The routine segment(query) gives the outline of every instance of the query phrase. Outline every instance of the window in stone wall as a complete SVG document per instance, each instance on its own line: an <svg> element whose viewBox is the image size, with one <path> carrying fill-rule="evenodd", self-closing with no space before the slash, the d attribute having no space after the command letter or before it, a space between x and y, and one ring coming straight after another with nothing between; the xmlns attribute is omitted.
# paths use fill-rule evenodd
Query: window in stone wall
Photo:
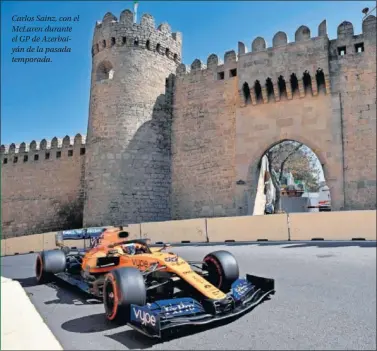
<svg viewBox="0 0 377 351"><path fill-rule="evenodd" d="M108 61L107 60L102 62L98 65L96 75L97 81L101 81L109 79L113 79L114 72L112 64Z"/></svg>
<svg viewBox="0 0 377 351"><path fill-rule="evenodd" d="M24 155L23 162L27 162L28 160L28 155Z"/></svg>
<svg viewBox="0 0 377 351"><path fill-rule="evenodd" d="M260 80L256 80L254 85L254 89L255 95L257 102L259 102L263 101L262 90L261 85L259 81Z"/></svg>
<svg viewBox="0 0 377 351"><path fill-rule="evenodd" d="M112 37L111 40L111 46L114 46L116 42L116 41L115 37Z"/></svg>
<svg viewBox="0 0 377 351"><path fill-rule="evenodd" d="M251 94L249 86L247 82L246 81L243 85L243 89L242 87L243 93L245 104L249 104L251 101Z"/></svg>
<svg viewBox="0 0 377 351"><path fill-rule="evenodd" d="M225 76L225 73L223 72L218 72L217 77L218 80L224 80Z"/></svg>
<svg viewBox="0 0 377 351"><path fill-rule="evenodd" d="M298 92L298 88L299 89L297 76L293 73L292 73L290 78L290 82L291 86L292 96L297 92Z"/></svg>
<svg viewBox="0 0 377 351"><path fill-rule="evenodd" d="M16 155L13 160L13 163L17 163L18 162L18 158Z"/></svg>
<svg viewBox="0 0 377 351"><path fill-rule="evenodd" d="M35 154L37 155L34 155L34 161L38 161L39 159L39 155Z"/></svg>
<svg viewBox="0 0 377 351"><path fill-rule="evenodd" d="M103 48L106 48L106 40L103 40L102 43Z"/></svg>
<svg viewBox="0 0 377 351"><path fill-rule="evenodd" d="M173 59L174 57L174 61L177 61L178 57L177 53L176 55L175 53Z"/></svg>
<svg viewBox="0 0 377 351"><path fill-rule="evenodd" d="M146 47L149 51L150 49L150 42L148 39L146 42Z"/></svg>
<svg viewBox="0 0 377 351"><path fill-rule="evenodd" d="M268 77L266 80L266 89L268 100L273 99L274 95L274 91L273 84L271 78Z"/></svg>
<svg viewBox="0 0 377 351"><path fill-rule="evenodd" d="M341 46L343 47L338 47L338 54L339 56L343 56L346 55L346 46Z"/></svg>
<svg viewBox="0 0 377 351"><path fill-rule="evenodd" d="M57 151L56 154L56 158L60 158L61 156L61 151Z"/></svg>
<svg viewBox="0 0 377 351"><path fill-rule="evenodd" d="M160 46L159 42L156 46L156 52L158 52L159 54L160 50L161 44Z"/></svg>
<svg viewBox="0 0 377 351"><path fill-rule="evenodd" d="M71 157L73 156L73 150L68 150L68 156Z"/></svg>
<svg viewBox="0 0 377 351"><path fill-rule="evenodd" d="M8 159L6 158L4 158L3 163L3 164L7 164L8 163Z"/></svg>
<svg viewBox="0 0 377 351"><path fill-rule="evenodd" d="M310 75L308 71L305 71L303 75L303 82L305 94L307 92L312 92L312 80Z"/></svg>
<svg viewBox="0 0 377 351"><path fill-rule="evenodd" d="M136 38L134 40L134 46L139 46L139 40L140 39Z"/></svg>
<svg viewBox="0 0 377 351"><path fill-rule="evenodd" d="M355 51L356 53L360 53L364 52L364 43L358 43L356 44L355 45Z"/></svg>
<svg viewBox="0 0 377 351"><path fill-rule="evenodd" d="M236 77L237 75L237 69L235 68L236 69L231 69L229 72L229 77Z"/></svg>
<svg viewBox="0 0 377 351"><path fill-rule="evenodd" d="M326 90L325 83L325 77L322 69L320 68L318 68L316 74L316 78L317 88L318 92L321 92Z"/></svg>
<svg viewBox="0 0 377 351"><path fill-rule="evenodd" d="M284 78L281 74L278 79L278 85L280 97L285 97L287 96L286 83Z"/></svg>
<svg viewBox="0 0 377 351"><path fill-rule="evenodd" d="M80 155L85 155L85 151L86 149L85 148L81 148L80 151Z"/></svg>
<svg viewBox="0 0 377 351"><path fill-rule="evenodd" d="M49 159L50 157L50 153L48 152L46 152L45 157L45 159Z"/></svg>
<svg viewBox="0 0 377 351"><path fill-rule="evenodd" d="M122 45L125 45L127 41L127 39L124 35L124 37L122 37Z"/></svg>

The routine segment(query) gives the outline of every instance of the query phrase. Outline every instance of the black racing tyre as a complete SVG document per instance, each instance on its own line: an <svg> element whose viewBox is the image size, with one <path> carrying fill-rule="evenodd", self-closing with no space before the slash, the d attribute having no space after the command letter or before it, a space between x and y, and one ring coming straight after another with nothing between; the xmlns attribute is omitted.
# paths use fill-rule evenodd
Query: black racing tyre
<svg viewBox="0 0 377 351"><path fill-rule="evenodd" d="M230 290L232 283L239 278L239 269L237 261L233 255L229 251L220 250L211 253L204 257L203 271L204 270L208 271L208 275L207 280L212 284L222 291L226 293Z"/></svg>
<svg viewBox="0 0 377 351"><path fill-rule="evenodd" d="M59 273L64 271L66 267L66 257L63 251L57 250L53 250L49 251L44 251L38 254L36 260L35 271L37 282L40 284L47 283L53 280L54 274Z"/></svg>
<svg viewBox="0 0 377 351"><path fill-rule="evenodd" d="M103 299L105 310L107 320L116 322L122 324L126 324L130 319L130 312L131 314L130 305L133 304L143 306L146 304L147 294L144 278L138 269L130 267L122 267L112 271L106 275L103 287Z"/></svg>

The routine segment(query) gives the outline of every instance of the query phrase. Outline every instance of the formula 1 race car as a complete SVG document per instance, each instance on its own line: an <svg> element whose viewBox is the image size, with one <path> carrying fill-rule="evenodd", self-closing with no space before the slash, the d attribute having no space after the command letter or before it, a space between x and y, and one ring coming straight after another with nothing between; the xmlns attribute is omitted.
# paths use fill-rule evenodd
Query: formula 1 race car
<svg viewBox="0 0 377 351"><path fill-rule="evenodd" d="M121 322L150 337L163 338L162 333L173 328L188 325L201 325L237 316L248 311L261 302L269 295L275 293L274 280L247 274L245 279L239 279L239 268L236 260L230 252L221 250L207 254L201 262L187 261L172 252L165 252L168 246L158 247L151 247L146 240L126 240L130 234L122 227L117 228L95 228L57 233L56 241L60 249L40 252L36 260L35 272L38 283L46 283L57 277L102 300L105 308L105 315L108 320ZM88 249L77 250L64 246L64 240L89 239L91 243Z"/></svg>

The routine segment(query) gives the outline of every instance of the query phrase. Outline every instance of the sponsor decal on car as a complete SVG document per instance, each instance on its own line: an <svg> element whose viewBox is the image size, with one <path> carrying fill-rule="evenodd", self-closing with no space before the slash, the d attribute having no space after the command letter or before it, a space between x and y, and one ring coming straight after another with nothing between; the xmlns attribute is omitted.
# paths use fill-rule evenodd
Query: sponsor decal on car
<svg viewBox="0 0 377 351"><path fill-rule="evenodd" d="M178 260L178 256L169 256L171 257L167 257L163 260L166 262L177 262Z"/></svg>
<svg viewBox="0 0 377 351"><path fill-rule="evenodd" d="M141 325L155 327L156 325L157 320L155 315L151 312L150 312L145 309L140 308L136 307L133 307L132 310L133 310L134 320L135 320L141 323Z"/></svg>
<svg viewBox="0 0 377 351"><path fill-rule="evenodd" d="M100 237L90 237L90 247L93 248L97 247L98 246L100 241Z"/></svg>
<svg viewBox="0 0 377 351"><path fill-rule="evenodd" d="M248 282L247 280L243 279L239 279L233 283L232 286L232 293L235 299L238 300L242 299L244 296L254 289L254 285Z"/></svg>
<svg viewBox="0 0 377 351"><path fill-rule="evenodd" d="M132 264L137 267L139 268L137 269L145 269L149 267L151 265L147 262L149 261L137 259L132 259Z"/></svg>

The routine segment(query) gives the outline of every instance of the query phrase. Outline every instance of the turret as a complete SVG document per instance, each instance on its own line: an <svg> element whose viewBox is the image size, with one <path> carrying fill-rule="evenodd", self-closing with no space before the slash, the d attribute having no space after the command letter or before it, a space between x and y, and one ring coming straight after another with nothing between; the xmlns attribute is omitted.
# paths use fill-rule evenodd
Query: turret
<svg viewBox="0 0 377 351"><path fill-rule="evenodd" d="M119 21L113 14L108 13L95 26L92 47L91 93L87 139L87 152L84 216L84 226L103 225L113 225L145 221L170 219L169 195L170 169L170 133L171 95L169 90L172 86L172 76L181 60L182 37L180 33L172 33L170 26L166 22L156 27L152 16L144 13L139 23L133 23L133 13L126 9L120 15Z"/></svg>

